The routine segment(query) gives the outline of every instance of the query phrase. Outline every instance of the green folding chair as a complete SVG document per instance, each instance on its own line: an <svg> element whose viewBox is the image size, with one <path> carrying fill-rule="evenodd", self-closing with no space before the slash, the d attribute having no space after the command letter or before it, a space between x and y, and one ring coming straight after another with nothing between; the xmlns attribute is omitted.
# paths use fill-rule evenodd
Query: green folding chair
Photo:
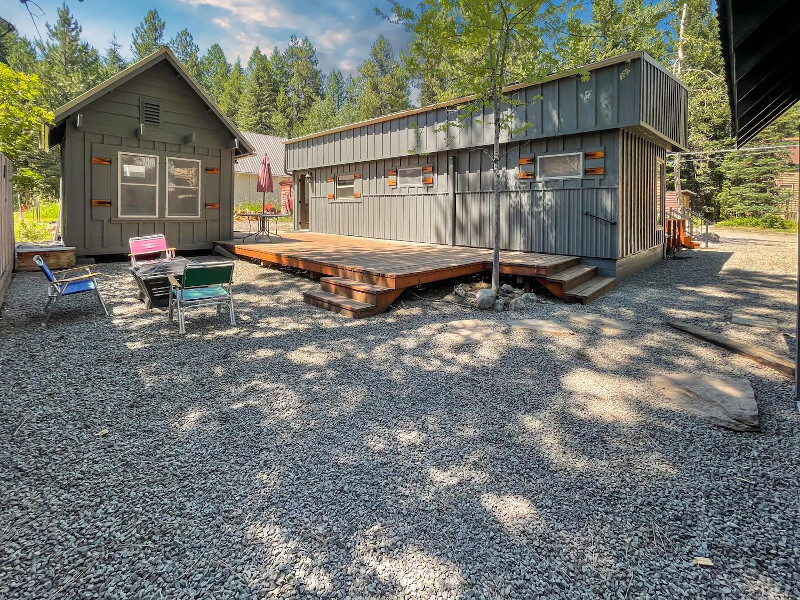
<svg viewBox="0 0 800 600"><path fill-rule="evenodd" d="M172 273L168 277L171 285L169 307L169 320L173 320L174 311L177 311L180 334L185 334L185 313L188 309L206 306L216 306L218 315L224 306L228 307L231 325L236 325L232 293L233 262L215 262L213 263L190 263L186 265L181 282Z"/></svg>

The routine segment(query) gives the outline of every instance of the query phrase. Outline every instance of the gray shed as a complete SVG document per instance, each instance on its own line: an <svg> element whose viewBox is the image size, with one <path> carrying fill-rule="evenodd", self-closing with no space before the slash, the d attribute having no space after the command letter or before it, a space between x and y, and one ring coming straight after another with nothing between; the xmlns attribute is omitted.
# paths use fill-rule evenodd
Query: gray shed
<svg viewBox="0 0 800 600"><path fill-rule="evenodd" d="M285 155L283 138L253 132L243 131L244 138L254 150L254 154L237 160L235 167L235 190L234 199L237 206L249 203L261 203L264 199L280 207L281 194L280 181L288 177L284 165ZM265 154L269 156L271 170L273 177L273 192L264 194L257 192L257 183L262 161Z"/></svg>
<svg viewBox="0 0 800 600"><path fill-rule="evenodd" d="M212 241L233 237L234 160L254 152L250 145L236 127L204 92L166 46L58 109L48 132L48 145L60 145L62 181L62 237L65 244L75 247L78 255L120 254L129 252L128 240L132 237L160 233L165 234L170 245L182 250L211 248Z"/></svg>
<svg viewBox="0 0 800 600"><path fill-rule="evenodd" d="M501 163L504 173L501 201L501 248L506 249L578 256L607 276L621 276L660 259L664 240L665 153L686 148L688 91L670 72L646 54L637 51L553 76L539 83L515 85L508 89L516 102L503 110L513 115L515 129L528 122L529 128L501 137ZM315 232L473 247L491 247L493 198L490 150L493 131L491 114L476 114L460 128L455 124L469 97L382 117L286 141L286 168L295 177L295 227Z"/></svg>

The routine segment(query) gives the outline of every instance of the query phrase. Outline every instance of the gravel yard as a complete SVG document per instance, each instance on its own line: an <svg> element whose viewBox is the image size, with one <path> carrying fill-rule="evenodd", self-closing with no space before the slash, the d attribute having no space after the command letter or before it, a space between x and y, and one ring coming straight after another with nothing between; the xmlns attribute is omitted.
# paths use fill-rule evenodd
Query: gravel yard
<svg viewBox="0 0 800 600"><path fill-rule="evenodd" d="M555 302L537 304L525 317L558 320L576 333L557 336L510 328L507 323L520 315L479 311L439 301L452 284L407 292L388 313L357 322L305 305L301 293L319 285L305 277L237 261L234 289L239 323L233 328L211 310L189 313L186 337L158 310L146 311L135 298L135 284L123 263L100 264L102 291L113 315L104 319L94 298L69 298L44 330L39 324L46 285L41 273L15 274L0 322L0 370L3 382L0 427L0 598L451 598L800 598L800 417L795 408L792 382L773 370L665 327L672 317L739 337L786 355L794 350L796 244L794 236L755 236L720 232L721 242L638 274L586 307ZM661 407L651 378L676 371L747 377L754 389L763 420L761 433L732 433ZM482 318L503 336L463 345L446 334L448 322ZM780 332L730 324L731 311L749 307L780 322ZM601 314L633 325L632 331L610 332L569 320L579 314ZM694 557L709 557L715 566L692 566Z"/></svg>

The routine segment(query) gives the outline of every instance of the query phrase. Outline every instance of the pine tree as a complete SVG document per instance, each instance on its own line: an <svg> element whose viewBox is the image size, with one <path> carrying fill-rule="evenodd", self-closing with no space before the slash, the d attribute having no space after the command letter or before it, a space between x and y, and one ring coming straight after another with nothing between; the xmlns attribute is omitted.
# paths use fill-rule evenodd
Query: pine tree
<svg viewBox="0 0 800 600"><path fill-rule="evenodd" d="M409 77L402 65L395 58L391 44L382 34L372 46L368 59L358 68L363 80L363 94L361 98L360 115L361 119L368 119L400 111L409 107Z"/></svg>
<svg viewBox="0 0 800 600"><path fill-rule="evenodd" d="M317 68L318 61L315 49L307 37L300 39L293 35L286 50L281 54L274 67L282 86L283 96L279 93L276 105L280 116L272 120L278 131L284 130L279 135L292 136L294 131L300 131L311 107L322 95L322 72Z"/></svg>
<svg viewBox="0 0 800 600"><path fill-rule="evenodd" d="M206 92L216 101L220 98L223 93L224 88L231 72L231 66L227 60L223 50L219 44L213 44L207 51L200 61L200 81Z"/></svg>
<svg viewBox="0 0 800 600"><path fill-rule="evenodd" d="M82 28L74 18L65 3L57 11L57 20L54 25L46 24L47 36L46 41L37 43L40 59L37 63L35 69L41 81L47 82L44 92L44 103L48 109L53 110L100 82L103 78L103 67L97 50L81 39Z"/></svg>
<svg viewBox="0 0 800 600"><path fill-rule="evenodd" d="M219 106L228 117L235 121L237 120L240 100L243 93L246 80L245 73L242 67L240 59L237 59L231 70L230 74L225 82L222 92L218 101Z"/></svg>
<svg viewBox="0 0 800 600"><path fill-rule="evenodd" d="M258 46L255 47L248 62L246 73L247 77L240 100L236 120L240 127L245 130L265 134L272 134L272 114L275 109L275 103L277 92L272 64L269 58L261 52Z"/></svg>
<svg viewBox="0 0 800 600"><path fill-rule="evenodd" d="M159 50L164 44L164 36L165 22L161 19L157 10L153 9L146 13L143 21L136 27L132 36L132 43L131 48L135 62Z"/></svg>
<svg viewBox="0 0 800 600"><path fill-rule="evenodd" d="M185 27L171 39L168 44L176 56L192 77L199 80L200 76L199 57L199 47L194 41L192 34Z"/></svg>
<svg viewBox="0 0 800 600"><path fill-rule="evenodd" d="M118 40L115 31L113 34L105 55L102 61L103 65L103 74L104 78L108 78L114 75L126 67L126 62L120 53L121 47L122 47Z"/></svg>

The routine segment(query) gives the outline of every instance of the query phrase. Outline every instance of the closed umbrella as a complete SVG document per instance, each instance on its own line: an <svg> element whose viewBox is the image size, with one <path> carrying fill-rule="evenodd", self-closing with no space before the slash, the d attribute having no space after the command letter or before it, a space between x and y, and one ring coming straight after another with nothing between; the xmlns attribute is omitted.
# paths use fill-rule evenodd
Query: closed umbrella
<svg viewBox="0 0 800 600"><path fill-rule="evenodd" d="M265 210L264 206L265 204L265 194L268 192L273 193L273 180L271 172L269 156L266 153L261 164L257 186L257 192L263 193L262 204L262 210Z"/></svg>

